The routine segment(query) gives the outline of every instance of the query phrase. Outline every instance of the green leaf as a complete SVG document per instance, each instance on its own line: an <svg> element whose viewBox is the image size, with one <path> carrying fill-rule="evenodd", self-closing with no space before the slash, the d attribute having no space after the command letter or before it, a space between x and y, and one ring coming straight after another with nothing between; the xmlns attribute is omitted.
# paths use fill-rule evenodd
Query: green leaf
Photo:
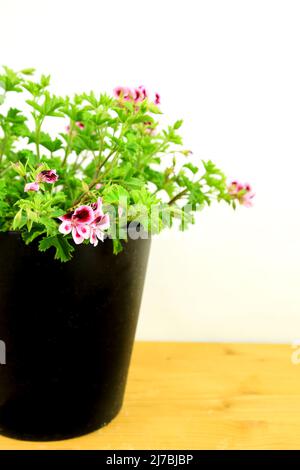
<svg viewBox="0 0 300 470"><path fill-rule="evenodd" d="M148 105L148 109L151 113L156 114L162 114L161 110L156 105L152 103L149 103Z"/></svg>
<svg viewBox="0 0 300 470"><path fill-rule="evenodd" d="M92 90L89 94L85 93L82 94L82 99L86 100L88 102L92 105L92 107L96 109L99 105L100 104L95 95L93 91Z"/></svg>
<svg viewBox="0 0 300 470"><path fill-rule="evenodd" d="M27 119L26 117L21 114L21 111L15 108L10 108L8 111L6 119L9 122L13 124L19 124L24 123Z"/></svg>
<svg viewBox="0 0 300 470"><path fill-rule="evenodd" d="M120 240L118 239L113 239L113 254L117 255L119 253L123 250L123 246Z"/></svg>
<svg viewBox="0 0 300 470"><path fill-rule="evenodd" d="M63 117L64 115L58 111L64 104L64 100L60 97L54 95L50 95L50 93L46 91L44 93L44 101L42 105L41 106L41 114L43 114L43 116Z"/></svg>
<svg viewBox="0 0 300 470"><path fill-rule="evenodd" d="M42 88L45 88L49 86L51 77L50 75L46 76L47 75L42 75L40 80L40 84Z"/></svg>
<svg viewBox="0 0 300 470"><path fill-rule="evenodd" d="M33 100L29 100L31 99L27 100L26 99L26 103L30 105L30 106L41 114L42 112L42 107L37 103Z"/></svg>
<svg viewBox="0 0 300 470"><path fill-rule="evenodd" d="M22 69L20 72L21 74L29 76L34 74L35 73L35 69L33 68L24 68L26 69Z"/></svg>
<svg viewBox="0 0 300 470"><path fill-rule="evenodd" d="M121 122L123 123L125 122L127 118L127 114L126 113L123 109L116 107L113 108L113 109L117 114Z"/></svg>
<svg viewBox="0 0 300 470"><path fill-rule="evenodd" d="M149 115L145 115L143 114L141 115L133 116L128 119L128 123L130 124L141 123L148 123L148 122L152 123L154 122L153 118Z"/></svg>
<svg viewBox="0 0 300 470"><path fill-rule="evenodd" d="M175 144L180 145L182 144L182 140L181 136L177 134L175 130L172 126L168 126L168 131L163 131L163 132L165 136L169 141L170 142Z"/></svg>
<svg viewBox="0 0 300 470"><path fill-rule="evenodd" d="M26 219L24 219L22 213L22 209L20 209L15 216L13 220L13 222L12 226L13 230L15 230L19 229L24 226L25 222L26 224Z"/></svg>
<svg viewBox="0 0 300 470"><path fill-rule="evenodd" d="M173 128L176 130L177 130L182 126L183 122L183 120L177 120L174 124Z"/></svg>
<svg viewBox="0 0 300 470"><path fill-rule="evenodd" d="M16 162L18 163L12 163L11 166L14 171L22 177L25 177L26 175L26 170L24 166L21 162Z"/></svg>
<svg viewBox="0 0 300 470"><path fill-rule="evenodd" d="M146 176L147 176L147 180L152 182L156 185L158 189L162 189L164 185L165 181L165 177L164 173L151 169L153 168L147 167L146 167L144 171Z"/></svg>
<svg viewBox="0 0 300 470"><path fill-rule="evenodd" d="M29 232L23 232L22 234L22 238L27 245L34 241L34 240L46 232L45 231L44 229L39 229L41 230L36 230Z"/></svg>
<svg viewBox="0 0 300 470"><path fill-rule="evenodd" d="M11 91L18 92L22 92L22 88L18 85L20 85L22 80L21 79L18 74L11 69L5 66L3 68L6 74L0 75L0 82L2 86L6 92L13 92Z"/></svg>
<svg viewBox="0 0 300 470"><path fill-rule="evenodd" d="M20 150L17 154L19 161L19 163L24 164L25 166L29 164L30 166L34 167L36 164L37 160L37 156L31 150L23 149L24 150ZM22 176L25 176L26 172L24 168L25 174L22 174Z"/></svg>
<svg viewBox="0 0 300 470"><path fill-rule="evenodd" d="M141 205L146 207L149 208L154 204L157 202L156 196L150 193L147 189L143 187L139 190L134 190L131 192L131 196L133 200L134 204Z"/></svg>
<svg viewBox="0 0 300 470"><path fill-rule="evenodd" d="M183 167L187 168L194 174L195 174L199 171L198 167L195 166L191 163L187 163L183 165Z"/></svg>
<svg viewBox="0 0 300 470"><path fill-rule="evenodd" d="M110 186L109 186L103 191L103 195L104 201L107 204L117 205L123 202L123 203L129 200L129 194L127 190L123 187L119 185L115 184L114 184Z"/></svg>
<svg viewBox="0 0 300 470"><path fill-rule="evenodd" d="M68 241L67 239L59 235L56 236L46 237L42 239L39 243L39 251L44 252L52 247L55 248L55 259L59 260L62 262L66 262L70 260L75 249Z"/></svg>
<svg viewBox="0 0 300 470"><path fill-rule="evenodd" d="M62 148L62 142L61 140L57 138L53 140L49 134L43 132L42 131L37 139L37 137L35 133L31 133L27 134L28 140L29 138L28 143L36 143L38 139L39 145L40 144L48 150L52 153Z"/></svg>
<svg viewBox="0 0 300 470"><path fill-rule="evenodd" d="M31 95L35 97L39 97L41 93L41 89L40 85L32 81L27 80L23 85L22 85L24 89L28 91Z"/></svg>
<svg viewBox="0 0 300 470"><path fill-rule="evenodd" d="M124 181L124 186L125 186L127 190L140 189L144 186L145 182L145 181L139 178L133 177L129 178Z"/></svg>
<svg viewBox="0 0 300 470"><path fill-rule="evenodd" d="M40 141L40 144L52 153L61 149L62 147L62 142L60 139L56 138L53 140L50 138L43 139L43 136Z"/></svg>

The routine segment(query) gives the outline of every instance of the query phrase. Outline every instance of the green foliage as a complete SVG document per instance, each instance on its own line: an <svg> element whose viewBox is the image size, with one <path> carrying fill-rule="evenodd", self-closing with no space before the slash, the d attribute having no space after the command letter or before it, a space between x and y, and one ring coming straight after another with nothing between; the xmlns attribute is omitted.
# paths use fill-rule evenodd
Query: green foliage
<svg viewBox="0 0 300 470"><path fill-rule="evenodd" d="M34 69L24 69L18 72L4 66L0 79L4 104L0 109L0 229L21 231L25 244L38 239L40 251L55 249L55 258L65 262L70 259L74 250L71 235L65 236L59 233L59 217L83 204L91 204L102 196L105 208L115 208L116 215L121 206L128 216L128 221L136 221L152 233L158 233L164 228L171 227L174 220L178 220L181 229L185 230L194 220L194 212L215 200L224 201L235 207L235 200L228 192L225 175L210 161L203 162L191 156L191 152L182 146L182 139L178 132L183 123L180 119L165 129L161 128L158 119L161 112L160 108L148 99L136 103L93 92L78 94L73 97L60 97L49 92L50 76L44 75L37 79L33 77ZM24 186L37 180L41 171L55 169L59 177L58 181L51 184L39 181L39 192L24 192ZM124 244L116 235L113 239L114 254L120 252ZM46 125L55 118L57 135L50 135ZM10 106L10 93L18 94L18 107ZM115 218L117 228L120 222L117 214Z"/></svg>
<svg viewBox="0 0 300 470"><path fill-rule="evenodd" d="M104 199L107 204L116 205L118 205L122 203L126 205L129 199L129 194L127 190L123 187L119 185L115 184L108 186L104 189L103 194Z"/></svg>
<svg viewBox="0 0 300 470"><path fill-rule="evenodd" d="M113 253L116 255L120 253L123 249L123 246L121 240L117 238L114 238L113 241Z"/></svg>
<svg viewBox="0 0 300 470"><path fill-rule="evenodd" d="M63 147L62 141L58 138L52 139L49 134L42 132L40 132L38 140L36 134L37 133L32 132L27 134L28 139L28 143L37 143L42 146L48 150L52 153L55 152Z"/></svg>
<svg viewBox="0 0 300 470"><path fill-rule="evenodd" d="M52 248L56 249L55 250L55 259L65 262L69 261L72 257L72 253L74 252L74 246L71 245L68 240L60 235L55 235L57 236L47 237L42 239L39 243L39 248L42 252Z"/></svg>

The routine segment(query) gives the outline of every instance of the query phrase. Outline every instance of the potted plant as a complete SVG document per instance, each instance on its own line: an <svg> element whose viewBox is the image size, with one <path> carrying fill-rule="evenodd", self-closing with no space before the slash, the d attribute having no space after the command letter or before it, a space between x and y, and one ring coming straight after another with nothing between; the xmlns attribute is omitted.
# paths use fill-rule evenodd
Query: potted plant
<svg viewBox="0 0 300 470"><path fill-rule="evenodd" d="M161 113L159 93L152 96L142 85L135 88L117 87L112 94L81 93L71 97L56 96L48 91L50 77L43 75L37 80L33 79L34 70L28 69L16 72L4 66L0 81L2 88L0 118L0 336L6 347L6 364L0 367L0 429L2 433L19 438L41 440L60 439L87 433L108 423L121 408L138 315L152 234L156 234L178 221L180 230L185 230L194 220L194 213L214 200L223 201L234 208L237 203L250 206L253 196L250 186L234 181L228 185L224 174L210 161L197 161L190 151L184 148L178 131L183 121L177 121L166 128L161 127L158 120Z"/></svg>

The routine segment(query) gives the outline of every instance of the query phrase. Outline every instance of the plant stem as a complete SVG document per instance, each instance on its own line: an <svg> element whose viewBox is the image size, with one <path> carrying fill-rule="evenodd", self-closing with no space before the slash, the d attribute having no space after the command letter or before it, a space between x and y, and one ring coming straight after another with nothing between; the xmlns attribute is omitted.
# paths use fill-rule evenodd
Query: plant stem
<svg viewBox="0 0 300 470"><path fill-rule="evenodd" d="M116 163L119 155L119 152L117 152L114 157L109 168L101 175L101 180L104 177L112 170Z"/></svg>
<svg viewBox="0 0 300 470"><path fill-rule="evenodd" d="M62 164L63 168L66 165L68 157L70 153L70 149L73 138L74 123L72 120L70 127L69 133L69 137L66 148L65 153L65 155Z"/></svg>
<svg viewBox="0 0 300 470"><path fill-rule="evenodd" d="M100 174L100 172L103 167L116 150L116 147L111 150L111 151L104 160L105 161L101 162L96 170L95 175L93 179L93 181L97 181L98 178Z"/></svg>
<svg viewBox="0 0 300 470"><path fill-rule="evenodd" d="M168 203L168 205L172 205L173 204L179 199L187 193L188 189L189 188L186 188L172 198Z"/></svg>
<svg viewBox="0 0 300 470"><path fill-rule="evenodd" d="M90 183L88 187L90 191L100 180L99 179L99 175L100 171L105 164L111 156L112 156L116 149L113 149L105 159L100 165L98 168L95 176ZM79 202L81 202L84 197L88 194L88 191L86 191L80 195L77 199L72 202L72 208L76 206ZM102 179L102 174L101 177Z"/></svg>
<svg viewBox="0 0 300 470"><path fill-rule="evenodd" d="M40 142L40 134L42 122L42 119L39 123L37 119L36 122L36 134L35 138L36 142L36 148L37 160L39 163L40 159L40 150L39 146Z"/></svg>
<svg viewBox="0 0 300 470"><path fill-rule="evenodd" d="M81 154L79 153L76 157L74 162L73 165L73 169L74 173L76 172L77 168L79 165L79 159Z"/></svg>
<svg viewBox="0 0 300 470"><path fill-rule="evenodd" d="M7 140L7 135L5 132L5 135L4 135L1 147L0 154L0 164L2 161L4 153Z"/></svg>
<svg viewBox="0 0 300 470"><path fill-rule="evenodd" d="M5 168L1 171L0 170L0 175L1 177L10 170L11 170L11 167L9 166Z"/></svg>
<svg viewBox="0 0 300 470"><path fill-rule="evenodd" d="M102 163L101 161L99 165L96 169L95 175L89 185L89 190L91 190L112 168L117 159L116 157L120 154L117 152L112 162L110 168L108 168L101 176L100 174L101 170L107 162L112 155L116 152L118 146L114 146L110 152L106 157ZM83 193L76 199L76 200L72 202L72 206L71 208L75 207L78 203L82 201L82 199L86 196L88 192L87 191ZM126 127L123 127L121 132L120 134L120 138L123 136L126 129ZM102 149L101 152L102 154Z"/></svg>

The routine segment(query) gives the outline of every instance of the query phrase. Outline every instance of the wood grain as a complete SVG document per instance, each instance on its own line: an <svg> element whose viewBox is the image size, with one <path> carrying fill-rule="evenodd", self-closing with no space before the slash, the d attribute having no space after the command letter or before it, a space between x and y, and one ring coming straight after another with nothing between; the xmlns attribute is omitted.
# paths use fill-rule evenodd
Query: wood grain
<svg viewBox="0 0 300 470"><path fill-rule="evenodd" d="M287 345L175 343L155 343L139 342L135 344L124 406L120 414L112 423L96 432L79 438L62 441L43 443L19 441L0 436L0 449L265 449L300 449L300 365L294 365L291 360L292 348Z"/></svg>

